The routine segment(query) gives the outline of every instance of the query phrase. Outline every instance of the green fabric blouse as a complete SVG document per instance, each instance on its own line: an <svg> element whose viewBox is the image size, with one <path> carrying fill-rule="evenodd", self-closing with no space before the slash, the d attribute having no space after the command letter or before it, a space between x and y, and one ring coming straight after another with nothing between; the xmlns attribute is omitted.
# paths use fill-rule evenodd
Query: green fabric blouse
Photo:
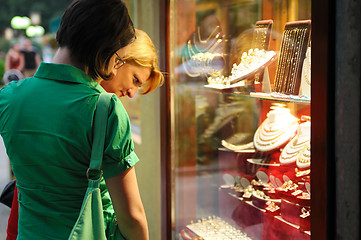
<svg viewBox="0 0 361 240"><path fill-rule="evenodd" d="M18 239L67 239L70 232L78 216L87 186L86 171L89 165L91 151L93 118L98 97L101 92L106 92L98 83L90 78L82 71L69 65L42 63L34 77L11 83L0 90L0 131L16 178L19 191L19 232ZM134 152L134 146L131 135L129 118L120 100L114 95L111 101L108 119L103 164L102 168L104 178L113 177L138 163L138 158ZM101 185L106 224L114 212L106 186L103 178Z"/></svg>

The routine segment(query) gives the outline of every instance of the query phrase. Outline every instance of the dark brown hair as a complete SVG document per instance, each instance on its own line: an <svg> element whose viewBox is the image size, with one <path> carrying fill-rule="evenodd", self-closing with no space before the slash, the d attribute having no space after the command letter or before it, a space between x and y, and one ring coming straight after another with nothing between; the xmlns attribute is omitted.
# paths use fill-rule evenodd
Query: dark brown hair
<svg viewBox="0 0 361 240"><path fill-rule="evenodd" d="M135 37L135 32L133 23L128 13L128 10L124 2L120 0L74 0L68 7L64 13L56 37L58 43L60 47L67 47L71 52L71 57L80 64L82 65L83 69L88 75L94 79L108 79L112 77L107 71L110 60L114 53L134 41Z"/></svg>

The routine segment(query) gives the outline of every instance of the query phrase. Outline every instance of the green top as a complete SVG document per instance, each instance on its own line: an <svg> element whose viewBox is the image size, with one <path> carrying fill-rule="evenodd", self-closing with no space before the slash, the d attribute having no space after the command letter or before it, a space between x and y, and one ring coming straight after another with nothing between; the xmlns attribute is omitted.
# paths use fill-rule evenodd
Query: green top
<svg viewBox="0 0 361 240"><path fill-rule="evenodd" d="M82 71L69 65L42 63L34 77L11 83L0 90L0 131L16 178L19 191L19 232L18 239L67 239L70 232L77 218L88 183L86 176L86 171L89 166L91 151L93 118L98 97L101 92L106 92L98 83L90 78ZM110 105L102 170L104 178L115 176L133 165L138 161L131 136L129 117L119 99L113 94ZM101 185L103 202L105 209L105 222L109 221L110 216L114 211L103 179Z"/></svg>

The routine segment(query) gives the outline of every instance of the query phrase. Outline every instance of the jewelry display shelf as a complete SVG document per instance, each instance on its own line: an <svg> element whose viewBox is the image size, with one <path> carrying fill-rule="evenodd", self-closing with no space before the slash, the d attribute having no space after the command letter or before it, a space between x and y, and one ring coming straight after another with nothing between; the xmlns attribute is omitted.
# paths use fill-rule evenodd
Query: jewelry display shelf
<svg viewBox="0 0 361 240"><path fill-rule="evenodd" d="M226 148L222 148L218 148L219 152L220 151L232 153L240 153L247 154L247 156L251 156L251 157L246 159L247 162L251 164L253 164L261 166L280 166L280 163L270 163L264 162L264 159L262 158L253 158L252 154L253 155L256 155L256 151L253 147L253 149L233 150Z"/></svg>
<svg viewBox="0 0 361 240"><path fill-rule="evenodd" d="M225 88L221 89L217 88L207 87L206 86L207 90L217 92L224 95L229 96L240 98L242 97L249 98L279 102L289 103L302 104L311 104L311 100L312 99L301 96L295 95L289 95L277 93L273 93L253 92L247 92L246 89L246 84L242 82L243 83L239 82L239 83L234 85L230 88Z"/></svg>
<svg viewBox="0 0 361 240"><path fill-rule="evenodd" d="M240 153L255 153L255 149L254 148L250 148L237 150L236 149L232 150L224 147L218 148L219 151L226 151Z"/></svg>
<svg viewBox="0 0 361 240"><path fill-rule="evenodd" d="M259 99L268 100L274 101L291 103L304 104L309 104L311 103L311 99L307 98L302 98L302 96L292 95L288 95L276 93L261 93L252 92L250 93L250 97L251 97Z"/></svg>
<svg viewBox="0 0 361 240"><path fill-rule="evenodd" d="M250 164L255 164L261 166L271 166L276 167L281 165L278 163L270 163L264 162L263 163L264 159L258 158L250 158L246 160L248 161L246 162L252 163Z"/></svg>
<svg viewBox="0 0 361 240"><path fill-rule="evenodd" d="M270 239L274 240L279 239L294 239L301 240L310 238L311 232L309 231L304 231L300 230L300 226L291 223L285 220L280 216L273 216L267 213L265 209L260 208L254 205L251 201L247 201L233 193L227 192L226 190L219 188L220 204L222 204L223 208L232 208L230 209L223 209L220 214L221 219L226 217L223 214L232 216L232 220L237 223L238 226L253 239Z"/></svg>
<svg viewBox="0 0 361 240"><path fill-rule="evenodd" d="M302 79L308 79L310 73L306 74L307 67L302 66L306 57L306 52L310 45L311 27L311 20L300 21L288 22L285 26L282 38L281 47L279 53L257 66L254 70L235 78L233 76L225 85L223 79L215 81L216 83L221 82L220 84L209 84L204 87L216 90L225 93L234 93L239 92L245 94L249 94L255 87L255 78L262 86L261 87L265 92L261 98L267 99L280 98L284 101L293 101L310 102L310 97L299 96L299 94L309 95L305 88L301 86ZM253 46L259 46L266 50L269 43L265 39L269 38L272 25L272 21L259 24L260 28L256 26L253 38ZM274 62L278 58L278 62L274 79L273 90L270 89L270 82L268 72L265 81L262 80L264 72L270 64ZM302 76L303 68L305 72ZM262 95L261 92L256 94ZM271 95L278 95L276 97ZM309 85L309 79L307 82Z"/></svg>
<svg viewBox="0 0 361 240"><path fill-rule="evenodd" d="M244 198L243 194L249 190L241 179L248 179L248 186L252 185L255 191L257 186L252 180L259 176L257 174L260 169L267 168L277 169L278 171L288 173L280 163L267 163L267 159L263 159L261 153L251 149L231 150L227 148L218 148L219 154L219 169L223 172L220 176L220 184L218 188L219 191L220 217L224 218L228 217L241 227L241 229L254 239L310 239L310 231L304 231L298 224L304 224L305 220L301 223L301 215L297 213L302 206L292 202L287 205L285 200L275 202L279 208L276 213L265 211L268 199L257 198L252 194L250 198ZM282 171L277 168L282 168Z"/></svg>

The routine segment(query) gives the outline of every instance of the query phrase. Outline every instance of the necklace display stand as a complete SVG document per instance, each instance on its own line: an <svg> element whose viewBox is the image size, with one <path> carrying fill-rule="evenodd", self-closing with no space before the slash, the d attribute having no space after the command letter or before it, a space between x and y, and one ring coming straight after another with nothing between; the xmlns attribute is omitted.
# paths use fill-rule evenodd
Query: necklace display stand
<svg viewBox="0 0 361 240"><path fill-rule="evenodd" d="M311 29L311 20L306 20L302 21L288 22L285 26L282 39L280 52L276 74L273 88L273 92L292 95L298 95L299 93L301 81L301 75L304 61L308 45L309 45Z"/></svg>
<svg viewBox="0 0 361 240"><path fill-rule="evenodd" d="M272 30L273 20L262 20L256 22L255 32L254 30L252 45L254 49L258 48L259 49L263 49L267 51L269 50L270 36L271 38ZM266 93L270 93L271 92L268 71L268 67L266 67L261 71L255 75L254 79L255 83L260 83L262 91Z"/></svg>
<svg viewBox="0 0 361 240"><path fill-rule="evenodd" d="M254 136L254 145L257 151L264 152L271 152L276 150L284 146L294 137L298 127L298 119L291 114L289 109L284 107L272 106L273 109L267 113L267 118L263 122L258 128Z"/></svg>

